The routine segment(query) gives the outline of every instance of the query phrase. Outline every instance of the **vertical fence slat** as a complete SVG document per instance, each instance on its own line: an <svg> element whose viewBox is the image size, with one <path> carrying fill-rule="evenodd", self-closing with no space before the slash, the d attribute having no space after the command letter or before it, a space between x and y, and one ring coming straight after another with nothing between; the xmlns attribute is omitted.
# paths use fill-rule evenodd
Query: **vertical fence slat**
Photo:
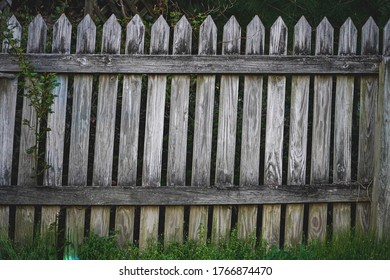
<svg viewBox="0 0 390 280"><path fill-rule="evenodd" d="M244 96L242 128L240 178L240 185L259 185L259 177L261 130L262 97L263 81L263 76L257 75L245 76L244 87ZM265 29L259 17L256 15L247 27L246 38L246 55L260 55L264 54L264 47ZM257 220L258 209L257 205L238 206L238 237L245 239L256 236Z"/></svg>
<svg viewBox="0 0 390 280"><path fill-rule="evenodd" d="M120 136L118 170L118 185L125 186L136 186L137 163L138 147L139 125L141 98L142 75L125 75L123 83ZM118 243L122 246L127 242L133 242L135 207L129 206L121 206L116 208L115 228L118 233ZM127 26L126 45L125 54L144 54L144 40L145 28L140 17L136 14Z"/></svg>
<svg viewBox="0 0 390 280"><path fill-rule="evenodd" d="M111 185L112 181L113 151L114 142L115 124L118 81L118 75L100 75L99 81L97 115L96 134L92 184L98 186L107 187ZM116 17L112 15L103 26L102 48L101 53L120 54L121 31L121 27L117 21ZM102 236L108 236L109 230L110 207L106 206L93 206L91 209L91 216L90 221L91 227L91 231L95 234Z"/></svg>
<svg viewBox="0 0 390 280"><path fill-rule="evenodd" d="M358 173L357 176L360 183L370 183L373 179L374 162L375 140L375 127L377 111L377 102L379 86L379 81L377 76L366 76L364 74L361 78L360 87L360 108L359 131ZM379 29L371 16L362 28L361 51L361 55L375 55L379 54ZM371 206L370 203L357 203L356 208L356 230L362 232L368 232L370 225Z"/></svg>
<svg viewBox="0 0 390 280"><path fill-rule="evenodd" d="M287 181L287 185L300 185L305 184L306 174L307 133L308 123L309 87L310 89L310 76L299 75L292 77L291 105L290 114L289 147ZM304 204L287 204L286 209L285 240L285 245L290 246L294 246L301 243L303 236L304 208ZM311 26L303 16L296 25L294 31L294 55L311 55Z"/></svg>
<svg viewBox="0 0 390 280"><path fill-rule="evenodd" d="M147 106L145 130L145 141L144 148L142 185L160 187L161 175L162 153L163 138L164 116L167 75L150 75L148 81ZM157 240L158 234L159 206L146 206L141 208L140 229L140 238L139 242L140 248L144 248L148 246L148 241L153 242ZM152 27L151 35L150 54L168 54L169 48L169 26L161 15L160 18L156 21Z"/></svg>
<svg viewBox="0 0 390 280"><path fill-rule="evenodd" d="M277 185L282 183L282 169L284 120L285 98L286 76L270 75L268 79L267 102L266 133L265 140L264 184ZM262 235L263 239L267 241L268 245L274 245L279 246L280 237L281 209L281 204L263 205L263 214ZM271 28L270 43L270 55L287 55L287 37L288 29L280 16Z"/></svg>
<svg viewBox="0 0 390 280"><path fill-rule="evenodd" d="M93 81L93 75L87 74L74 76L71 132L69 160L68 183L71 186L87 186L87 176L89 140L91 104ZM78 254L78 246L83 242L85 218L85 207L72 206L66 209L65 237L71 244L65 253L66 257L76 257ZM96 26L88 14L78 25L77 33L76 54L92 54L95 52L96 32Z"/></svg>
<svg viewBox="0 0 390 280"><path fill-rule="evenodd" d="M170 103L169 143L168 144L168 162L167 185L185 185L186 171L186 163L187 143L189 98L190 76L188 75L172 76ZM172 242L183 242L184 218L184 206L170 206L165 208L165 227L164 240L165 244ZM192 34L192 28L184 15L174 28L173 55L187 54L191 54Z"/></svg>
<svg viewBox="0 0 390 280"><path fill-rule="evenodd" d="M312 137L311 166L311 173L310 180L311 184L328 183L329 179L330 146L331 124L332 83L332 76L326 75L316 75L314 82L313 120ZM308 236L309 240L317 239L324 240L326 235L327 219L327 203L321 203L319 204L309 204ZM329 55L333 54L333 37L334 31L326 17L317 28L316 37L316 55Z"/></svg>
<svg viewBox="0 0 390 280"><path fill-rule="evenodd" d="M46 146L46 153L45 158L50 167L44 174L44 185L49 186L62 186L63 157L64 152L66 107L68 86L68 75L58 75L57 78L58 86L52 91L56 96L52 108L53 113L49 114L48 117L47 125L51 130L47 133ZM52 53L69 54L71 45L71 32L72 26L64 14L63 14L54 25L53 30L53 34ZM58 222L58 218L60 210L60 206L43 206L41 212L41 234L43 235L48 234L47 238L50 238L50 242L55 242L55 233L57 232Z"/></svg>
<svg viewBox="0 0 390 280"><path fill-rule="evenodd" d="M217 143L216 171L215 180L216 185L233 185L236 138L237 116L238 97L239 75L221 75L221 86L219 106L218 134ZM224 27L222 47L222 54L225 55L240 54L241 32L241 28L233 15ZM220 238L227 238L231 227L231 206L214 206L213 213L213 221L212 238L213 242L218 243Z"/></svg>
<svg viewBox="0 0 390 280"><path fill-rule="evenodd" d="M195 187L198 186L205 186L210 185L212 141L213 114L214 108L215 84L215 75L198 75L197 80L195 114L193 149L192 170L192 176L191 185ZM207 236L208 214L208 206L190 206L189 231L188 235L190 239L205 242ZM199 55L215 55L217 50L217 29L215 24L209 15L202 24L199 33L199 46L198 51Z"/></svg>
<svg viewBox="0 0 390 280"><path fill-rule="evenodd" d="M22 125L21 130L19 159L18 176L18 185L36 185L36 181L34 177L34 160L32 155L27 153L27 150L34 145L35 137L32 131L27 126ZM15 241L22 243L30 241L33 237L34 225L34 206L16 206L15 221ZM27 53L41 53L45 52L47 27L41 15L38 15L29 25L27 48ZM24 97L23 99L22 120L26 119L29 120L31 125L35 125L35 111L29 103L28 99Z"/></svg>
<svg viewBox="0 0 390 280"><path fill-rule="evenodd" d="M352 144L352 122L353 104L354 82L354 77L347 75L337 77L336 86L335 109L334 140L333 176L333 182L347 182L351 180L351 166ZM356 54L357 42L357 29L349 17L340 30L338 55L352 55ZM333 206L333 233L336 234L349 230L351 226L351 203L335 203Z"/></svg>
<svg viewBox="0 0 390 280"><path fill-rule="evenodd" d="M13 144L15 120L16 104L18 80L17 78L13 79L0 79L0 156L0 185L11 185L12 167ZM0 236L7 237L9 230L9 206L0 206ZM14 15L8 21L8 25L12 31L13 38L20 42L21 37L22 27ZM9 47L6 41L2 41L2 51L0 52L6 53Z"/></svg>

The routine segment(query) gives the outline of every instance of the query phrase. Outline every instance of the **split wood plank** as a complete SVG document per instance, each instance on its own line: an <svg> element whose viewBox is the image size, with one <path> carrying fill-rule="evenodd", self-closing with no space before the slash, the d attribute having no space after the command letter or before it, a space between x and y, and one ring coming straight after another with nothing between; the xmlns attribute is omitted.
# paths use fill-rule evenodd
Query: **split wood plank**
<svg viewBox="0 0 390 280"><path fill-rule="evenodd" d="M118 75L100 75L99 80L98 99L97 114L95 146L92 184L98 186L107 187L111 186L112 182L113 151L114 143L116 108L117 97L118 79ZM102 53L116 54L120 54L121 32L121 27L114 14L112 15L103 26ZM91 209L91 215L90 222L91 232L100 236L108 236L109 232L110 207L106 206L105 207L93 206Z"/></svg>
<svg viewBox="0 0 390 280"><path fill-rule="evenodd" d="M327 75L316 75L314 79L313 123L312 134L311 169L310 180L312 184L328 183L329 179L330 147L331 123L332 86L332 77ZM323 241L326 237L327 217L327 203L309 204L308 238L310 242L315 239ZM334 30L325 16L317 28L316 35L316 46L315 55L332 55L333 51L333 46Z"/></svg>
<svg viewBox="0 0 390 280"><path fill-rule="evenodd" d="M34 177L34 159L32 154L28 154L27 150L35 144L35 134L26 125L22 125L21 129L19 161L18 176L18 185L36 185L37 183ZM15 241L19 243L27 243L32 240L34 232L34 220L35 206L21 206L16 208L15 221ZM47 31L47 27L41 15L39 15L30 23L28 32L27 53L41 53L45 52L46 39ZM23 99L22 120L27 119L33 127L34 126L36 113L25 96Z"/></svg>
<svg viewBox="0 0 390 280"><path fill-rule="evenodd" d="M168 161L167 182L168 186L177 185L185 185L186 172L188 120L189 101L190 75L172 76L170 103L169 141L168 146ZM170 242L182 242L184 235L184 206L167 206L165 209L165 223L164 242L166 245ZM192 28L184 15L176 25L174 30L173 45L173 55L178 55L191 54L192 36Z"/></svg>
<svg viewBox="0 0 390 280"><path fill-rule="evenodd" d="M140 109L141 103L141 99L142 75L125 75L123 83L120 136L118 170L118 184L126 186L136 186L138 145ZM135 207L128 207L122 206L116 208L115 228L118 233L118 242L122 247L127 243L132 243L134 238ZM136 14L127 26L125 54L132 54L136 55L144 53L144 45L145 27L140 17Z"/></svg>
<svg viewBox="0 0 390 280"><path fill-rule="evenodd" d="M0 144L0 185L10 185L12 176L13 146L15 121L16 105L18 81L17 77L12 79L0 79ZM9 227L9 206L0 206L0 236L4 237L8 237ZM15 16L12 16L7 23L11 30L13 39L15 39L17 44L19 44L21 38L22 28ZM7 53L10 47L5 39L2 43L1 53Z"/></svg>
<svg viewBox="0 0 390 280"><path fill-rule="evenodd" d="M359 142L358 165L358 181L362 183L369 183L373 181L375 145L375 127L377 116L377 103L379 87L379 79L375 76L362 76L360 84L360 108L359 131ZM379 54L379 29L371 16L362 28L361 51L361 55L375 55ZM357 203L356 208L356 217L355 226L357 231L365 233L370 229L371 207L370 203Z"/></svg>
<svg viewBox="0 0 390 280"><path fill-rule="evenodd" d="M264 184L279 185L282 183L282 168L283 146L285 98L286 76L269 75L268 79L267 102L266 133L265 144L264 179ZM281 217L281 204L263 205L262 234L262 238L266 241L269 246L279 246L280 239ZM287 27L280 16L271 28L269 55L287 55Z"/></svg>
<svg viewBox="0 0 390 280"><path fill-rule="evenodd" d="M191 185L195 188L199 186L206 186L210 185L211 160L212 148L212 134L215 92L215 75L198 75L197 79L195 113L193 149L192 174ZM205 243L207 238L208 222L208 206L190 206L189 229L189 239ZM198 51L199 55L216 55L217 49L217 27L209 15L202 24L199 33L199 44Z"/></svg>
<svg viewBox="0 0 390 280"><path fill-rule="evenodd" d="M288 160L287 185L304 185L306 180L307 144L308 114L310 81L310 76L300 76L292 76L291 104L290 115L289 149ZM304 208L304 204L286 204L285 246L295 246L301 243L303 236ZM301 17L294 30L294 55L311 55L311 27L305 17Z"/></svg>
<svg viewBox="0 0 390 280"><path fill-rule="evenodd" d="M73 101L69 160L68 183L71 186L87 186L88 161L89 140L90 124L91 105L93 82L93 75L84 74L84 75L74 75L73 92ZM65 238L72 244L66 247L65 255L69 257L78 257L78 247L82 244L84 238L85 216L85 207L79 206L71 206L66 209ZM77 30L76 53L81 54L94 53L96 40L96 26L91 18L88 14L79 24Z"/></svg>
<svg viewBox="0 0 390 280"><path fill-rule="evenodd" d="M221 75L221 85L219 107L218 134L217 141L216 171L215 180L215 185L232 185L234 182L234 168L236 141L237 115L239 75ZM214 206L213 211L213 215L212 242L218 244L220 240L228 238L230 232L231 224L232 206ZM233 15L225 25L223 32L222 55L235 55L240 54L241 40L241 29L235 17Z"/></svg>
<svg viewBox="0 0 390 280"><path fill-rule="evenodd" d="M255 185L259 185L260 159L261 128L262 99L263 77L258 75L245 76L244 87L244 98L242 124L241 157L240 174L240 186ZM265 42L265 28L258 16L255 16L247 27L246 37L247 36L245 53L248 55L263 55ZM255 205L238 206L238 236L245 240L256 237L258 206Z"/></svg>
<svg viewBox="0 0 390 280"><path fill-rule="evenodd" d="M161 183L162 148L163 144L164 115L166 92L167 75L150 75L148 82L147 105L145 132L145 138L143 162L142 185L159 187ZM147 248L148 244L156 242L158 237L159 206L148 206L146 207L141 207L140 228L140 234L139 245L141 249ZM155 54L167 55L169 50L169 26L161 15L158 20L152 26L151 34L150 53Z"/></svg>

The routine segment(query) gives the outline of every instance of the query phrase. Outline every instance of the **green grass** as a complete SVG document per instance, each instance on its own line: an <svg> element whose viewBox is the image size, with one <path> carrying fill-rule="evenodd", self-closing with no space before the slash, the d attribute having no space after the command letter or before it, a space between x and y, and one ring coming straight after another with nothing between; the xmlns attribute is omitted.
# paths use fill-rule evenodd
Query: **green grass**
<svg viewBox="0 0 390 280"><path fill-rule="evenodd" d="M301 245L294 248L286 248L282 249L274 248L268 248L265 243L255 245L253 240L245 242L237 238L234 232L229 241L221 242L220 245L215 245L208 242L203 245L191 241L187 241L182 244L170 244L164 247L161 242L150 246L141 252L136 245L130 245L120 248L117 244L115 236L105 237L90 236L85 239L83 244L79 249L79 259L84 260L178 260L225 260L246 259L253 260L257 259L276 260L375 260L390 259L390 239L386 239L378 242L372 234L362 235L343 235L332 241L322 242L313 242L308 245ZM28 260L33 259L57 259L61 256L63 251L52 246L48 246L43 239L36 240L31 244L23 246L19 246L8 240L0 239L0 259L13 259L17 260L22 259Z"/></svg>

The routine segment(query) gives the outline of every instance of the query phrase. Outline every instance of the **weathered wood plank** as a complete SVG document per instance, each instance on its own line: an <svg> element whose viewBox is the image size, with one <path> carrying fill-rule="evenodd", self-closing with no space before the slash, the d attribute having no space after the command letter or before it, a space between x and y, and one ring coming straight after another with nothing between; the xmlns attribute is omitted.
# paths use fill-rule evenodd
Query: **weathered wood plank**
<svg viewBox="0 0 390 280"><path fill-rule="evenodd" d="M310 180L312 184L328 183L329 179L330 146L331 124L332 85L332 76L319 76L315 76L314 85L313 118L312 138L311 161L311 167ZM309 240L319 239L324 240L326 236L327 218L327 204L309 204L308 236ZM333 37L334 31L326 17L317 28L316 35L316 46L315 55L331 55L333 52Z"/></svg>
<svg viewBox="0 0 390 280"><path fill-rule="evenodd" d="M333 168L333 182L347 182L351 180L352 139L352 122L353 106L354 84L354 76L338 76L336 83L335 117L334 132L334 145ZM352 55L356 54L357 44L357 30L350 18L345 22L340 29L338 55ZM350 230L351 226L351 204L333 204L333 234L335 235Z"/></svg>
<svg viewBox="0 0 390 280"><path fill-rule="evenodd" d="M289 144L288 164L287 179L287 184L300 185L305 183L306 175L307 132L308 124L308 112L309 98L310 76L292 76L291 102L290 117ZM285 242L285 246L294 246L301 243L303 236L304 205L300 204L288 204L286 207ZM311 26L303 16L296 25L294 29L294 55L300 55L311 54Z"/></svg>
<svg viewBox="0 0 390 280"><path fill-rule="evenodd" d="M379 82L378 77L372 76L362 76L360 84L360 108L359 131L358 175L358 181L364 183L372 182L373 178L375 146L375 127L377 111L377 102L379 86ZM361 51L361 55L375 55L379 54L379 29L371 16L362 28ZM368 232L370 225L371 207L369 203L358 203L356 206L356 219L355 226L358 232Z"/></svg>
<svg viewBox="0 0 390 280"><path fill-rule="evenodd" d="M120 139L119 148L118 173L118 184L123 185L135 186L136 184L138 147L139 125L141 98L142 76L138 75L125 75L123 82L121 117ZM118 241L121 246L128 242L133 242L134 228L134 215L135 211L134 207L118 207L116 210L116 219L115 228L118 233ZM127 26L126 43L125 54L144 54L144 42L145 28L140 17L136 14Z"/></svg>
<svg viewBox="0 0 390 280"><path fill-rule="evenodd" d="M99 81L97 115L95 146L92 184L106 187L111 185L112 181L113 149L114 144L115 122L118 81L117 75L101 75ZM120 53L121 29L120 25L117 21L116 17L112 15L103 26L102 53ZM109 232L109 227L110 207L91 207L91 232L101 236L108 236Z"/></svg>
<svg viewBox="0 0 390 280"><path fill-rule="evenodd" d="M234 176L234 167L236 139L237 115L239 75L221 75L221 85L219 105L219 113L218 128L217 145L215 185L233 184ZM229 234L231 225L231 207L227 206L214 206L213 213L213 217L212 242L219 244L220 238L227 239ZM239 54L241 46L241 28L233 15L225 25L223 31L222 54L225 55Z"/></svg>
<svg viewBox="0 0 390 280"><path fill-rule="evenodd" d="M164 114L166 91L166 86L167 76L163 75L150 75L148 82L147 105L145 132L145 138L143 162L142 184L145 186L160 186L161 176L162 153L164 118ZM156 242L158 234L159 207L153 206L141 208L140 235L139 245L141 249L147 247L149 242ZM156 54L167 55L169 50L169 26L161 15L152 27L151 33L150 54Z"/></svg>
<svg viewBox="0 0 390 280"><path fill-rule="evenodd" d="M215 75L200 75L197 77L195 115L192 168L192 172L191 185L195 187L205 185L210 185L211 160L213 115L214 109L215 83ZM190 206L189 229L188 235L190 239L205 243L207 238L208 214L208 206ZM217 29L215 24L209 15L202 24L199 33L199 44L198 51L199 55L216 55L217 47Z"/></svg>
<svg viewBox="0 0 390 280"><path fill-rule="evenodd" d="M17 92L18 80L14 78L12 79L0 79L0 156L0 185L10 185L12 176L12 159L14 135L15 117ZM0 206L0 236L8 237L9 225L9 206ZM21 38L22 27L14 15L8 21L8 25L12 30L12 35L15 40L19 41ZM5 53L8 51L9 47L6 41L2 41L2 48L1 52Z"/></svg>
<svg viewBox="0 0 390 280"><path fill-rule="evenodd" d="M27 153L27 149L33 146L35 141L35 137L32 131L27 126L22 125L21 130L18 175L18 185L36 185L36 180L34 177L34 160L32 155ZM32 241L34 228L33 222L35 210L33 206L22 206L16 208L15 223L15 241L21 243ZM41 53L45 51L47 27L42 17L39 14L29 25L27 48L27 53ZM35 125L35 112L28 100L25 96L23 100L22 119L26 119L29 120L31 125Z"/></svg>
<svg viewBox="0 0 390 280"><path fill-rule="evenodd" d="M62 185L63 161L64 153L65 131L66 108L68 85L68 75L57 75L57 81L58 85L52 92L56 95L52 109L53 113L49 114L48 117L47 125L51 130L47 133L45 161L50 165L49 169L45 171L43 185L59 186ZM58 53L69 54L71 45L71 32L72 28L71 24L65 15L63 14L53 26L53 32L52 53ZM47 236L53 244L56 242L56 234L58 226L58 219L60 210L60 206L53 206L49 207L42 207L41 214L41 234Z"/></svg>
<svg viewBox="0 0 390 280"><path fill-rule="evenodd" d="M184 185L186 176L186 165L188 122L189 98L190 76L172 76L171 88L170 107L169 140L168 147L168 163L167 182L168 186L173 185ZM167 244L170 242L182 242L184 234L184 206L168 206L165 210L165 222L164 243ZM173 49L173 55L191 54L192 36L192 29L184 15L174 28Z"/></svg>
<svg viewBox="0 0 390 280"><path fill-rule="evenodd" d="M380 56L358 56L342 57L329 55L323 56L278 56L270 55L256 56L249 55L231 56L228 61L223 55L209 56L186 55L180 56L136 55L138 56L97 54L93 55L63 55L47 54L35 55L31 54L27 56L39 72L76 73L98 73L107 74L111 73L134 74L245 74L379 74ZM20 71L15 57L0 53L0 72L9 73Z"/></svg>
<svg viewBox="0 0 390 280"><path fill-rule="evenodd" d="M245 76L244 87L244 98L242 124L240 179L240 185L259 185L260 150L262 98L263 80L263 76ZM247 26L246 55L260 55L264 54L265 27L257 15ZM245 239L256 236L258 205L251 205L249 206L239 206L238 211L238 234L240 238Z"/></svg>
<svg viewBox="0 0 390 280"><path fill-rule="evenodd" d="M264 180L264 184L272 184L276 185L281 184L282 180L283 137L284 127L284 116L285 98L286 76L276 76L272 75L268 77L267 102L266 133L265 140ZM279 247L281 220L281 205L263 205L262 237L270 246L274 245ZM270 49L269 51L270 55L287 55L287 27L280 16L271 28Z"/></svg>
<svg viewBox="0 0 390 280"><path fill-rule="evenodd" d="M75 186L53 187L3 186L0 190L0 203L4 205L115 205L123 206L128 205L197 205L243 205L266 204L294 203L339 202L368 202L371 190L357 183L341 184L286 185L231 186L200 186L196 187L190 186L167 186L155 187L139 186L135 187L125 186L114 186L107 188L100 186Z"/></svg>
<svg viewBox="0 0 390 280"><path fill-rule="evenodd" d="M74 75L73 92L73 101L69 159L68 184L71 185L87 186L87 176L89 140L91 105L93 81L93 75ZM85 215L85 208L74 206L66 209L66 215L65 232L67 240L71 243L66 249L65 256L70 257L77 257L79 245L83 242L84 235ZM88 14L78 25L77 32L76 53L80 54L87 53L95 53L96 31L96 26Z"/></svg>

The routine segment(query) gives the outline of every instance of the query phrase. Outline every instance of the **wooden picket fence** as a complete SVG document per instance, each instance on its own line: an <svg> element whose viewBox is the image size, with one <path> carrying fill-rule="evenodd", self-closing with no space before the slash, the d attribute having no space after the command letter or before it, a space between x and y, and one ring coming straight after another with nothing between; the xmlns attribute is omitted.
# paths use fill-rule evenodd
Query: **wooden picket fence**
<svg viewBox="0 0 390 280"><path fill-rule="evenodd" d="M358 31L349 18L339 30L338 49L334 50L334 29L325 17L315 30L315 46L312 51L312 28L303 16L294 27L292 51L288 50L288 30L281 17L271 26L269 38L261 21L257 16L250 22L244 35L235 17L231 17L223 28L222 45L218 46L217 29L211 17L204 21L197 36L199 42L196 55L192 51L192 29L185 16L176 24L170 44L170 28L162 16L152 25L149 54L144 54L145 26L137 15L127 25L126 36L122 36L121 27L114 16L107 20L102 29L101 53L95 53L96 26L88 15L78 26L75 53L71 54L72 26L64 14L54 23L51 54L45 52L47 27L39 14L28 27L27 56L39 72L56 72L59 85L55 90L56 98L47 124L50 128L45 145L46 160L52 167L44 174L43 186L37 186L32 176L32 157L25 150L33 144L34 137L26 126L20 124L22 119L33 120L34 112L18 88L18 62L8 53L4 42L0 62L0 231L19 242L29 241L37 230L44 233L54 224L73 244L80 244L88 231L105 237L113 230L117 231L119 243L139 241L141 248L161 235L165 242L193 239L203 243L208 236L215 242L228 236L233 225L241 238L258 237L277 245L295 245L305 239L325 239L328 234L335 234L353 228L365 232L370 228L371 215L382 203L370 205L375 162L384 170L379 184L386 186L389 141L377 146L374 141L388 141L386 101L389 90L388 64L379 51L380 30L371 17L362 27L360 52L357 47ZM383 55L390 55L390 23L383 32ZM21 38L22 29L16 18L9 19L15 38ZM375 125L384 123L379 128L382 137L375 137ZM385 69L381 86L379 80L381 62ZM386 190L378 187L379 198L384 199Z"/></svg>

